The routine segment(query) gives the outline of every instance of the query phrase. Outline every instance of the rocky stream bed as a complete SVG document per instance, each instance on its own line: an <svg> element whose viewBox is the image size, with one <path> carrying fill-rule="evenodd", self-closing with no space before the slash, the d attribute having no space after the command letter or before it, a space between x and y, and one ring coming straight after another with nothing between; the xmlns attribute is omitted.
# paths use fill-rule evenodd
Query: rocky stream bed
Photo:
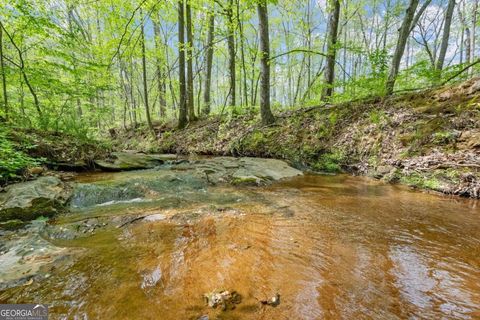
<svg viewBox="0 0 480 320"><path fill-rule="evenodd" d="M80 174L68 182L48 175L33 181L9 186L0 196L0 303L48 303L52 319L157 319L160 313L163 319L287 319L360 318L386 319L421 318L474 319L480 316L480 222L480 203L476 200L444 197L412 191L405 187L388 185L372 179L358 177L304 174L279 160L267 159L221 157L192 159L166 155L139 155L119 153L109 160L97 163L106 171Z"/></svg>

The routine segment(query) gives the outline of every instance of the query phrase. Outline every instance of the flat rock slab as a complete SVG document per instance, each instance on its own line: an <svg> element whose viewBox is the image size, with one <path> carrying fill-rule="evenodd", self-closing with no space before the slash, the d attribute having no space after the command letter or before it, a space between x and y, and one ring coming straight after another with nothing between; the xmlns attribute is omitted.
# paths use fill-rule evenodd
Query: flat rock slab
<svg viewBox="0 0 480 320"><path fill-rule="evenodd" d="M41 216L52 216L61 211L66 203L70 196L69 188L58 178L49 176L50 177L42 177L36 180L15 184L7 187L5 192L0 194L0 221L5 221L17 219L23 221L33 220Z"/></svg>
<svg viewBox="0 0 480 320"><path fill-rule="evenodd" d="M252 158L239 158L240 168L234 173L233 177L241 177L242 171L247 173L252 176L256 176L262 180L275 181L296 176L303 175L302 171L301 171L289 166L286 162L280 160L274 159Z"/></svg>
<svg viewBox="0 0 480 320"><path fill-rule="evenodd" d="M107 171L125 171L146 169L150 169L154 168L163 164L167 161L175 160L177 158L176 155L150 155L137 153L121 152L115 152L110 159L104 160L95 160L94 162L96 166L102 170Z"/></svg>
<svg viewBox="0 0 480 320"><path fill-rule="evenodd" d="M301 171L291 167L284 161L274 159L256 158L242 157L244 158L224 157L202 159L182 164L172 169L195 170L199 176L203 175L207 177L209 183L222 183L226 182L235 185L260 185L279 180L304 174Z"/></svg>

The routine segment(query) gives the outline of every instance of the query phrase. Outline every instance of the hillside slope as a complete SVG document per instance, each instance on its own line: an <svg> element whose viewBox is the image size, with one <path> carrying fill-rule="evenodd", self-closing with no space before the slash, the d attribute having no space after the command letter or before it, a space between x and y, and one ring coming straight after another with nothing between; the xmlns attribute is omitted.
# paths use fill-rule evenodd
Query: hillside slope
<svg viewBox="0 0 480 320"><path fill-rule="evenodd" d="M158 140L150 139L147 132L139 129L119 133L118 139L126 142L117 147L144 151L189 154L269 157L284 159L296 167L316 171L345 171L441 192L476 198L480 197L480 79L473 79L459 85L432 90L399 95L384 99L379 98L334 105L327 105L284 112L278 115L276 123L267 127L261 126L255 112L233 118L215 117L193 123L183 130L175 130L171 124L158 127Z"/></svg>

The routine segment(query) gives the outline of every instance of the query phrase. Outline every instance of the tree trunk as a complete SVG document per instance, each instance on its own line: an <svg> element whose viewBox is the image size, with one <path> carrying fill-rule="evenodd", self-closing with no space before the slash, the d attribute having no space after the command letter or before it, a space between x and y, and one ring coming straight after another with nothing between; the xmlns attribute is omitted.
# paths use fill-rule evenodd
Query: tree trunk
<svg viewBox="0 0 480 320"><path fill-rule="evenodd" d="M464 58L465 56L465 61L468 65L470 62L470 53L471 47L470 49L471 39L470 41L471 36L470 29L463 14L462 9L465 10L465 2L463 1L461 2L462 6L457 6L457 9L460 21L463 27L464 33L464 40L463 44L465 45L465 53ZM461 51L461 56L463 53L463 51Z"/></svg>
<svg viewBox="0 0 480 320"><path fill-rule="evenodd" d="M1 70L0 70L2 78L3 99L5 120L6 119L7 121L9 116L8 99L7 88L6 77L6 73L4 61L3 44L3 30L4 29L0 28L0 66Z"/></svg>
<svg viewBox="0 0 480 320"><path fill-rule="evenodd" d="M144 24L142 21L141 26L141 39L142 61L142 66L144 99L146 118L149 129L155 137L155 133L153 125L151 119L149 102L148 95L147 71L146 66L146 58L145 39ZM142 11L140 11L140 15L142 15Z"/></svg>
<svg viewBox="0 0 480 320"><path fill-rule="evenodd" d="M156 51L156 66L157 82L159 98L159 113L161 117L165 117L166 113L166 89L165 78L166 78L162 61L159 56L161 49L162 45L160 33L160 28L159 23L152 19L154 30L155 43Z"/></svg>
<svg viewBox="0 0 480 320"><path fill-rule="evenodd" d="M307 47L310 52L312 49L312 37L311 16L311 1L309 0L307 2L307 16L306 18L307 34L306 38L307 42ZM306 54L307 64L306 69L307 67L307 86L311 81L311 77L312 61L311 54ZM310 94L308 94L308 98L310 99Z"/></svg>
<svg viewBox="0 0 480 320"><path fill-rule="evenodd" d="M334 90L333 86L335 75L335 68L336 50L338 27L339 23L340 7L340 0L330 0L329 3L331 7L330 9L331 11L329 16L328 27L328 40L327 53L324 83L324 87L322 91L322 100L326 100L332 96Z"/></svg>
<svg viewBox="0 0 480 320"><path fill-rule="evenodd" d="M420 9L419 9L417 13L412 20L410 24L410 29L409 33L411 33L417 24L423 14L432 1L433 0L426 0ZM418 4L417 5L418 7Z"/></svg>
<svg viewBox="0 0 480 320"><path fill-rule="evenodd" d="M244 25L241 19L240 10L240 0L237 0L237 6L236 6L238 26L239 27L240 45L241 62L242 68L242 76L243 92L242 105L247 105L248 103L248 93L247 78L247 74L245 58L245 44Z"/></svg>
<svg viewBox="0 0 480 320"><path fill-rule="evenodd" d="M203 115L209 115L211 108L211 86L212 74L213 58L214 50L213 45L214 39L215 17L214 9L212 7L212 11L210 12L207 45L206 59L205 84L204 94L204 98Z"/></svg>
<svg viewBox="0 0 480 320"><path fill-rule="evenodd" d="M439 74L437 75L440 77L443 67L448 46L449 39L450 35L450 30L455 4L455 0L449 0L449 1L445 17L444 27L442 41L438 59L437 61L436 70L437 70Z"/></svg>
<svg viewBox="0 0 480 320"><path fill-rule="evenodd" d="M195 121L196 119L194 108L194 94L193 71L193 39L192 26L191 11L190 0L186 0L186 19L187 41L187 49L186 47L187 55L187 99L188 117L190 122Z"/></svg>
<svg viewBox="0 0 480 320"><path fill-rule="evenodd" d="M179 57L179 89L180 93L179 112L179 117L178 128L182 129L186 126L188 121L187 118L186 90L185 75L185 36L184 13L184 0L180 0L178 3L178 23Z"/></svg>
<svg viewBox="0 0 480 320"><path fill-rule="evenodd" d="M34 104L40 119L43 125L43 115L42 111L40 107L40 103L37 95L26 74L25 69L25 63L23 57L23 52L17 45L14 41L12 37L7 31L1 21L0 22L0 28L2 28L5 33L14 47L18 54L18 57L20 61L20 62L19 66L17 63L17 66L20 70L24 79L25 83L27 86L34 100Z"/></svg>
<svg viewBox="0 0 480 320"><path fill-rule="evenodd" d="M399 70L400 63L404 52L407 40L411 30L412 21L414 17L416 9L419 3L419 0L410 0L410 2L400 29L399 31L399 35L392 62L387 82L386 83L386 94L390 96L393 92L395 83Z"/></svg>
<svg viewBox="0 0 480 320"><path fill-rule="evenodd" d="M471 62L475 61L476 41L476 30L477 18L478 4L478 0L475 0L473 4L472 20L471 35L471 39L470 37L471 42L470 47L470 62ZM473 68L472 69L471 67L469 72L471 77L473 74Z"/></svg>
<svg viewBox="0 0 480 320"><path fill-rule="evenodd" d="M273 123L275 120L270 108L270 56L269 35L268 14L268 10L266 0L260 0L257 7L259 22L260 51L261 57L261 79L260 106L262 123L266 125Z"/></svg>
<svg viewBox="0 0 480 320"><path fill-rule="evenodd" d="M234 0L230 0L226 10L228 27L227 44L228 44L229 68L230 84L229 95L230 99L229 104L230 106L235 107L236 103L236 80L235 49L235 30L233 12Z"/></svg>

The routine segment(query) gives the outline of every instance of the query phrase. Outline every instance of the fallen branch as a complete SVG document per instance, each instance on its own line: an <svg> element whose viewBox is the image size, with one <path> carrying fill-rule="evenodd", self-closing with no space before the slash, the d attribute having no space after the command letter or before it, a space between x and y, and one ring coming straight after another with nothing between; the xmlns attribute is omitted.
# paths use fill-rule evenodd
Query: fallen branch
<svg viewBox="0 0 480 320"><path fill-rule="evenodd" d="M480 58L475 61L471 63L455 74L446 80L442 85L444 85L446 84L466 71L472 67L480 63Z"/></svg>
<svg viewBox="0 0 480 320"><path fill-rule="evenodd" d="M294 49L289 51L288 51L272 57L268 60L274 60L283 56L288 55L294 53L306 53L320 55L326 57L328 55L322 52L305 49Z"/></svg>

